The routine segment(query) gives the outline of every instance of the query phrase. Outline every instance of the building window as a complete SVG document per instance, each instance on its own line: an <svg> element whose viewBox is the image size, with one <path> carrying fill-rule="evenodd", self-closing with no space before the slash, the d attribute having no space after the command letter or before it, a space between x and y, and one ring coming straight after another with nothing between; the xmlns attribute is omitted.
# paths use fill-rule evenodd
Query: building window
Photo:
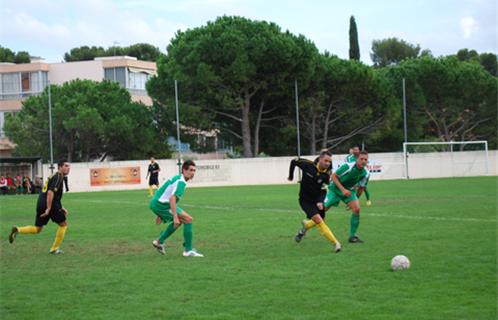
<svg viewBox="0 0 498 320"><path fill-rule="evenodd" d="M19 99L37 94L43 91L48 83L48 73L45 71L35 71L37 72L8 73L0 74L0 100L6 100Z"/></svg>
<svg viewBox="0 0 498 320"><path fill-rule="evenodd" d="M1 87L0 98L2 100L6 100L17 99L20 97L21 89L21 81L20 76L22 75L18 72L16 73L5 73L1 74L1 84L0 89Z"/></svg>
<svg viewBox="0 0 498 320"><path fill-rule="evenodd" d="M131 89L145 90L146 88L145 84L149 78L149 75L145 73L141 72L131 72L131 70L128 74L129 78L128 84L129 84L128 88Z"/></svg>
<svg viewBox="0 0 498 320"><path fill-rule="evenodd" d="M104 77L106 80L115 81L119 83L121 87L125 88L126 86L126 72L125 67L118 67L114 68L105 68L104 71Z"/></svg>

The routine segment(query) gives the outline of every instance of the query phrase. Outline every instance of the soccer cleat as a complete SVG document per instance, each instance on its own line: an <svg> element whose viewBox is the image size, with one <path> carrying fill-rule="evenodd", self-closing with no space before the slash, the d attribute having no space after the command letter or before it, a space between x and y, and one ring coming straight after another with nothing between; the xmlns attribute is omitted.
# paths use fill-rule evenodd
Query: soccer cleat
<svg viewBox="0 0 498 320"><path fill-rule="evenodd" d="M299 243L305 235L307 231L307 229L305 227L306 220L304 220L300 223L302 224L302 228L299 230L294 239L295 239L296 242Z"/></svg>
<svg viewBox="0 0 498 320"><path fill-rule="evenodd" d="M306 234L301 231L303 230L299 230L295 237L296 238L294 238L297 243L301 242L302 239L305 235Z"/></svg>
<svg viewBox="0 0 498 320"><path fill-rule="evenodd" d="M362 243L365 241L362 241L359 237L355 236L351 236L353 237L350 237L348 241L350 242L348 243Z"/></svg>
<svg viewBox="0 0 498 320"><path fill-rule="evenodd" d="M184 257L204 257L204 255L200 253L197 252L196 249L193 249L189 251L184 251L183 254Z"/></svg>
<svg viewBox="0 0 498 320"><path fill-rule="evenodd" d="M51 250L49 253L53 255L57 255L65 253L62 251L64 250L58 249L54 249L56 250Z"/></svg>
<svg viewBox="0 0 498 320"><path fill-rule="evenodd" d="M336 253L339 253L342 249L342 247L340 243L338 242L336 242L335 247L334 249Z"/></svg>
<svg viewBox="0 0 498 320"><path fill-rule="evenodd" d="M160 244L158 240L154 240L152 243L152 245L156 248L158 252L164 255L166 253L165 249L165 245L164 244Z"/></svg>
<svg viewBox="0 0 498 320"><path fill-rule="evenodd" d="M16 237L19 232L17 227L15 226L13 226L9 235L9 243L13 243Z"/></svg>

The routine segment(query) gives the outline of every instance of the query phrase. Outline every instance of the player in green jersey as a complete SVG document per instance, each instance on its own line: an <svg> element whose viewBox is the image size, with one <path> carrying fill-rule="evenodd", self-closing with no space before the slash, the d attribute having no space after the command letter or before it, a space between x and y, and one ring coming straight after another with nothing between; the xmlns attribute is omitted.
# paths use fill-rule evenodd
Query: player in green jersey
<svg viewBox="0 0 498 320"><path fill-rule="evenodd" d="M355 145L349 149L349 153L344 160L346 162L356 162L357 159L360 153L360 147Z"/></svg>
<svg viewBox="0 0 498 320"><path fill-rule="evenodd" d="M357 160L353 163L345 163L334 172L331 177L332 181L330 184L324 203L325 207L328 208L338 205L340 201L344 202L352 211L351 224L349 239L349 243L358 243L363 242L356 234L359 224L360 207L355 188L359 183L366 179L368 172L366 168L368 160L368 153L365 151L361 151Z"/></svg>
<svg viewBox="0 0 498 320"><path fill-rule="evenodd" d="M169 237L183 224L184 234L184 247L183 256L188 257L203 257L203 255L197 252L192 246L193 231L192 230L192 217L177 205L185 192L186 186L186 182L190 180L194 177L196 170L196 166L193 161L189 160L183 163L182 168L182 174L174 176L164 183L155 193L150 203L150 208L156 216L156 224L169 223L166 229L160 234L159 238L152 242L153 246L162 254L165 254L165 247L164 242Z"/></svg>

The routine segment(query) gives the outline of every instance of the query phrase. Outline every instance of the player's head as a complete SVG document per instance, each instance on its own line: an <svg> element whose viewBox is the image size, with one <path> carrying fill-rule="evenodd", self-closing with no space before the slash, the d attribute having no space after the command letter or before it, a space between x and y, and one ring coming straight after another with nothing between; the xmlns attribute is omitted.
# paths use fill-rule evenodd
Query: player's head
<svg viewBox="0 0 498 320"><path fill-rule="evenodd" d="M350 148L350 154L356 155L354 156L358 158L360 154L360 150L359 146L355 145Z"/></svg>
<svg viewBox="0 0 498 320"><path fill-rule="evenodd" d="M155 162L155 158L153 157L150 158L151 163L154 163Z"/></svg>
<svg viewBox="0 0 498 320"><path fill-rule="evenodd" d="M70 171L70 165L67 159L60 159L57 163L58 171L64 175L68 175Z"/></svg>
<svg viewBox="0 0 498 320"><path fill-rule="evenodd" d="M186 160L182 165L182 173L186 180L189 180L193 178L195 174L196 170L196 164L191 160Z"/></svg>
<svg viewBox="0 0 498 320"><path fill-rule="evenodd" d="M360 151L358 156L357 159L357 166L363 168L367 166L368 160L368 152L366 151Z"/></svg>
<svg viewBox="0 0 498 320"><path fill-rule="evenodd" d="M320 151L318 164L320 168L320 169L324 170L330 168L332 161L332 156L331 152L327 149L323 149Z"/></svg>

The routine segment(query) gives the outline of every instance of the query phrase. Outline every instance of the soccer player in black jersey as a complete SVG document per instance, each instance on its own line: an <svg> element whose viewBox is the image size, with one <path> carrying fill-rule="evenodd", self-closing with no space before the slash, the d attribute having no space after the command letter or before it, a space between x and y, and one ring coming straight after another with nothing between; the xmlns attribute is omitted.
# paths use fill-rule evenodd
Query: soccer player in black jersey
<svg viewBox="0 0 498 320"><path fill-rule="evenodd" d="M70 168L70 164L65 160L60 160L57 164L59 170L46 181L38 198L36 213L35 226L13 227L9 236L9 242L13 243L18 233L19 234L35 234L40 233L45 225L51 220L59 225L54 242L50 250L50 254L60 254L64 252L59 249L64 237L67 227L66 217L69 212L62 205L61 201L63 193L64 178L69 174Z"/></svg>
<svg viewBox="0 0 498 320"><path fill-rule="evenodd" d="M148 167L148 170L146 178L149 177L149 196L151 197L154 195L153 188L156 189L159 187L159 182L158 177L160 169L159 164L156 162L154 157L151 157L150 160L151 162Z"/></svg>
<svg viewBox="0 0 498 320"><path fill-rule="evenodd" d="M325 222L325 209L323 205L323 201L327 191L322 187L330 182L331 166L332 160L331 153L327 150L321 150L317 163L304 159L295 159L291 161L288 180L292 182L295 166L299 167L302 171L302 179L300 183L299 203L306 215L307 219L302 221L303 226L295 237L295 242L300 242L308 230L316 226L321 231L319 232L334 245L335 252L341 251L341 245Z"/></svg>

